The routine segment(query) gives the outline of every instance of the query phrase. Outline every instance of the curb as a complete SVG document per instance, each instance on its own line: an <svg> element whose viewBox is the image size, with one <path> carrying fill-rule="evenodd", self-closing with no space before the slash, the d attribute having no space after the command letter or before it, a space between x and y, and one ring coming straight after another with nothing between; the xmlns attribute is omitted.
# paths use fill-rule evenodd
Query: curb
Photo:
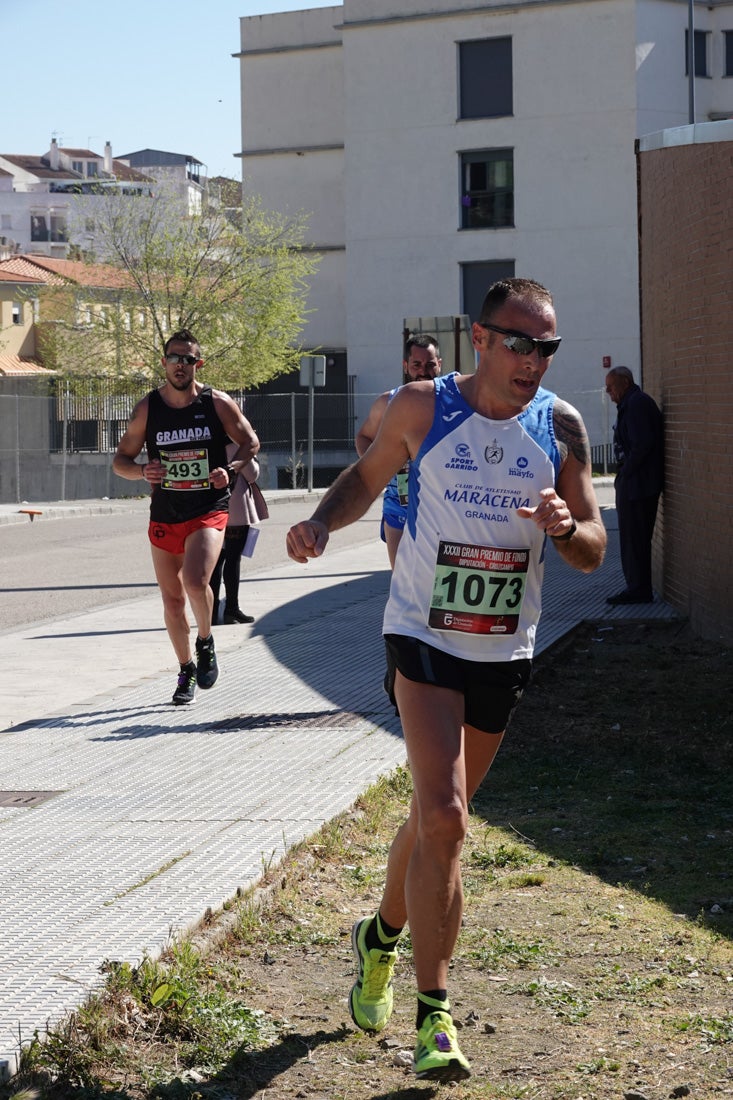
<svg viewBox="0 0 733 1100"><path fill-rule="evenodd" d="M149 496L134 498L105 499L73 502L64 501L33 503L24 501L16 504L0 504L0 526L4 525L33 522L42 518L53 519L111 514L138 513L149 509ZM268 506L276 506L281 503L317 501L326 493L325 487L308 492L307 490L265 490L263 494Z"/></svg>

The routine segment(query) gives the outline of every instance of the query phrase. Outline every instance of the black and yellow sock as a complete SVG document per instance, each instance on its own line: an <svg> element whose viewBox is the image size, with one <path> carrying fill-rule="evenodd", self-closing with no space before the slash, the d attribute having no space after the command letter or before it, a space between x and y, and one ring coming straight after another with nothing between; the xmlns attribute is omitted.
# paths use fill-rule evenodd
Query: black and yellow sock
<svg viewBox="0 0 733 1100"><path fill-rule="evenodd" d="M447 997L447 989L433 989L435 990L423 991L418 992L417 1005L417 1017L416 1026L418 1031L427 1017L432 1013L436 1011L441 1011L450 1013L450 1004Z"/></svg>
<svg viewBox="0 0 733 1100"><path fill-rule="evenodd" d="M376 917L368 927L365 936L365 945L368 950L379 949L393 951L403 929L395 928L385 922L377 911Z"/></svg>

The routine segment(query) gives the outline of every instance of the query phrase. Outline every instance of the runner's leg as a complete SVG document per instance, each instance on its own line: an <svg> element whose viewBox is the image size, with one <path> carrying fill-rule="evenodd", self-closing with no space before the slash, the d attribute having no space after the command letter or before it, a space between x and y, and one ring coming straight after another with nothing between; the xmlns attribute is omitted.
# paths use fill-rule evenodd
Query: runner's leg
<svg viewBox="0 0 733 1100"><path fill-rule="evenodd" d="M192 652L190 636L190 627L186 610L186 594L183 586L181 574L184 558L183 554L173 554L151 544L151 551L156 577L163 601L165 625L178 660L181 666L192 660Z"/></svg>
<svg viewBox="0 0 733 1100"><path fill-rule="evenodd" d="M413 796L409 816L398 831L392 843L389 853L385 886L379 910L382 918L395 928L402 928L408 920L405 899L405 880L407 868L414 845L417 825L417 811ZM464 735L464 748L466 775L466 789L469 802L488 772L501 744L503 734L490 734L466 725Z"/></svg>
<svg viewBox="0 0 733 1100"><path fill-rule="evenodd" d="M185 545L181 575L182 584L188 599L197 624L199 638L206 639L211 633L213 594L210 584L210 578L221 552L224 538L224 530L219 530L213 527L202 527L188 535Z"/></svg>

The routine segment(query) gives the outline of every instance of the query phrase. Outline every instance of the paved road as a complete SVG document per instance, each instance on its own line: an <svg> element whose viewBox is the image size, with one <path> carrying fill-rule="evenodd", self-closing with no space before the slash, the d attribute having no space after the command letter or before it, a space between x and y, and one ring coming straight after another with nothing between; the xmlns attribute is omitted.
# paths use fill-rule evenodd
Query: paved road
<svg viewBox="0 0 733 1100"><path fill-rule="evenodd" d="M147 537L148 501L141 500L127 504L127 510L106 514L52 518L42 517L20 523L0 524L0 560L3 564L0 586L0 634L20 627L99 609L142 597L157 592ZM309 515L323 492L315 492L312 499L269 496L271 518L263 523L254 558L243 565L241 605L247 608L246 580L289 562L285 549L285 532L295 522ZM340 549L377 540L381 501L359 522L333 535L332 546Z"/></svg>

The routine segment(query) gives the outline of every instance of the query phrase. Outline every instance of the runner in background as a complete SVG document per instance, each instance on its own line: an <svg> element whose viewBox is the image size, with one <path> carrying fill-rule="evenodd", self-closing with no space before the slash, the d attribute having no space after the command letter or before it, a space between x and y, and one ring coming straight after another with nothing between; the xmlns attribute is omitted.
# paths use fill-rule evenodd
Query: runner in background
<svg viewBox="0 0 733 1100"><path fill-rule="evenodd" d="M390 480L384 491L382 517L380 527L380 537L386 544L391 568L394 569L395 558L407 516L407 490L409 462ZM440 375L441 365L438 340L428 333L409 337L405 345L403 364L403 383L432 379ZM364 454L376 436L388 403L397 391L397 387L380 395L374 402L366 419L356 436L355 445L359 458Z"/></svg>
<svg viewBox="0 0 733 1100"><path fill-rule="evenodd" d="M230 483L260 448L257 436L237 405L227 394L198 382L195 376L203 364L197 339L187 330L179 330L166 341L162 361L166 381L137 403L113 460L114 473L129 480L144 480L151 485L149 536L156 577L162 596L166 629L181 667L172 701L176 706L194 702L196 687L210 689L220 674L211 630L213 601L210 578L221 551L228 516ZM198 628L194 662L186 604L187 597ZM229 439L238 445L236 457L228 463L225 448ZM136 461L143 450L147 451L147 462Z"/></svg>

